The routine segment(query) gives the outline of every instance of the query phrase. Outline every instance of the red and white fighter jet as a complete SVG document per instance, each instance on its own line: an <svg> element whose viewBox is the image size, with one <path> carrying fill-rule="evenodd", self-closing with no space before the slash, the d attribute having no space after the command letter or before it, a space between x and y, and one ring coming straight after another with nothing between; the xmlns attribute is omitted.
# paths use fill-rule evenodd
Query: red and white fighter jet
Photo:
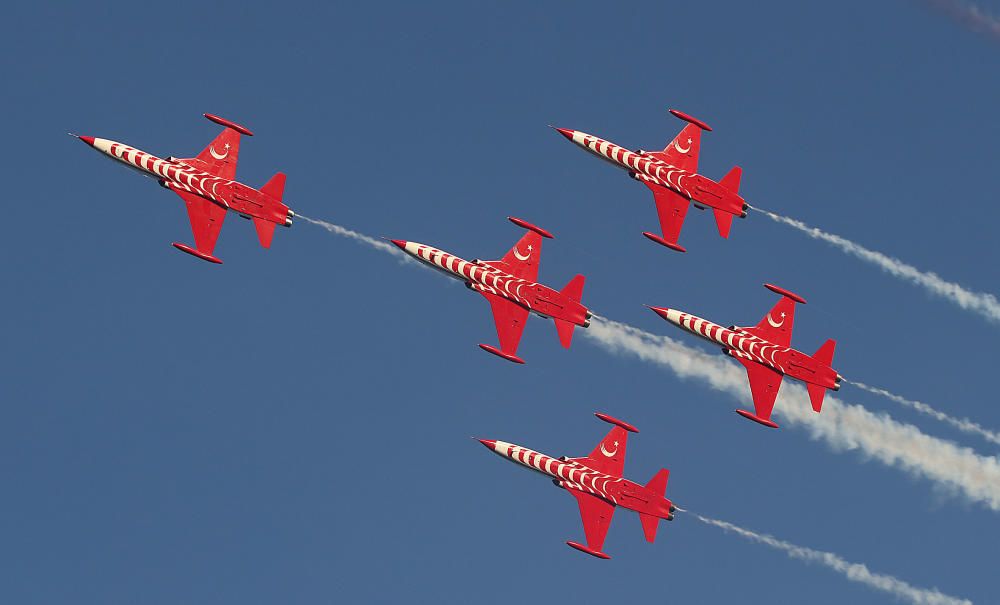
<svg viewBox="0 0 1000 605"><path fill-rule="evenodd" d="M671 114L690 123L661 151L630 151L613 143L580 131L556 128L566 138L599 157L627 170L629 176L643 183L652 191L661 226L662 237L650 232L642 232L648 239L681 253L686 251L677 241L691 202L700 209L712 208L721 237L728 238L733 216L746 217L749 206L738 193L742 171L737 165L718 183L697 173L701 130L712 131L707 124L678 110L670 109Z"/></svg>
<svg viewBox="0 0 1000 605"><path fill-rule="evenodd" d="M820 413L826 389L839 390L842 376L831 368L836 342L829 338L812 357L790 347L796 303L806 304L800 296L771 284L763 284L767 288L783 297L755 327L723 327L701 318L672 309L655 307L649 307L664 319L711 342L722 345L723 352L739 361L747 370L754 404L755 414L738 408L736 412L749 419L772 428L779 427L770 417L782 380L785 375L805 382L813 410Z"/></svg>
<svg viewBox="0 0 1000 605"><path fill-rule="evenodd" d="M628 432L639 432L634 426L602 413L595 413L598 418L615 426L588 456L579 458L554 458L520 446L496 440L478 439L482 444L495 453L551 477L554 484L566 490L577 499L587 541L586 546L573 541L566 541L569 546L598 558L609 559L609 555L601 551L616 505L638 512L647 542L654 542L659 519L673 520L675 507L664 495L670 471L662 469L644 486L622 478Z"/></svg>
<svg viewBox="0 0 1000 605"><path fill-rule="evenodd" d="M528 231L501 260L483 261L476 259L469 261L424 244L399 240L390 240L408 254L451 277L464 281L467 287L482 294L491 305L501 348L483 344L478 345L484 350L515 363L524 364L523 360L515 354L530 312L554 320L562 346L569 349L575 326L589 327L592 313L580 303L585 279L583 275L577 275L559 292L536 282L540 258L542 239L554 237L548 231L515 217L508 217L510 221Z"/></svg>
<svg viewBox="0 0 1000 605"><path fill-rule="evenodd" d="M226 128L195 158L161 158L115 141L87 136L73 135L90 146L146 176L156 179L160 185L178 194L185 202L195 241L195 248L174 241L173 246L180 250L212 263L221 264L221 260L212 255L227 210L231 210L254 222L261 246L269 249L276 225L291 226L294 213L281 201L286 178L283 173L277 173L259 190L235 181L235 177L241 134L252 136L252 132L243 126L211 114L203 114L206 118Z"/></svg>

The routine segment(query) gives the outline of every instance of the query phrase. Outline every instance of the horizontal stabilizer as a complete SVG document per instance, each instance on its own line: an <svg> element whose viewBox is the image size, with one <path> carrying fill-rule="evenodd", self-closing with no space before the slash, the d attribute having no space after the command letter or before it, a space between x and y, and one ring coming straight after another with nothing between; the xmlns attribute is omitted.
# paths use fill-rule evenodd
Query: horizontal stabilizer
<svg viewBox="0 0 1000 605"><path fill-rule="evenodd" d="M730 233L732 222L735 215L720 209L714 208L713 212L716 220L719 233L722 238L728 238Z"/></svg>
<svg viewBox="0 0 1000 605"><path fill-rule="evenodd" d="M269 248L272 240L276 225L277 224L263 219L254 217L253 222L257 232L261 246L265 248Z"/></svg>
<svg viewBox="0 0 1000 605"><path fill-rule="evenodd" d="M646 541L650 543L654 543L658 527L659 518L645 513L639 513L639 517L642 525Z"/></svg>
<svg viewBox="0 0 1000 605"><path fill-rule="evenodd" d="M561 344L564 348L569 349L571 345L572 338L575 326L575 324L560 319L554 318L554 320L558 335Z"/></svg>
<svg viewBox="0 0 1000 605"><path fill-rule="evenodd" d="M815 412L820 413L827 388L810 383L806 385L812 407Z"/></svg>

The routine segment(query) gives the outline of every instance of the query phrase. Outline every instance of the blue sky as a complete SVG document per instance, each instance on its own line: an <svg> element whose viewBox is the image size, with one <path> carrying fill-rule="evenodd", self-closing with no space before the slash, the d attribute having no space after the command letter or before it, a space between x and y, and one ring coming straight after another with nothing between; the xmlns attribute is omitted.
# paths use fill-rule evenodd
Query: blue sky
<svg viewBox="0 0 1000 605"><path fill-rule="evenodd" d="M997 601L998 513L853 452L836 452L793 427L769 432L731 413L742 402L628 357L613 356L583 337L564 352L551 325L532 319L519 350L527 366L504 363L474 346L496 339L487 303L457 285L304 223L277 232L272 250L262 251L250 225L230 217L216 249L221 268L183 255L168 244L192 239L180 199L96 155L64 132L118 139L163 156L193 156L219 131L200 114L218 113L256 131L242 145L238 177L259 186L277 170L287 171L286 202L296 211L373 234L422 241L468 257L499 257L521 234L504 216L521 216L557 234L544 248L540 280L559 288L578 271L589 277L583 301L604 315L696 345L641 306L675 306L727 324L757 322L774 300L759 284L770 281L805 296L792 343L810 353L830 336L839 341L835 364L843 374L998 427L994 385L997 327L757 214L734 224L730 241L719 240L711 216L691 211L682 238L688 254L670 253L639 236L657 225L649 191L553 134L546 124L585 130L636 149L661 146L682 127L665 109L679 107L715 127L702 138L701 173L718 179L736 162L744 168L742 193L750 203L827 229L978 290L995 291L1000 275L996 249L997 46L919 2L825 4L663 3L328 4L319 9L297 4L23 4L10 8L2 27L7 228L3 241L4 327L0 477L6 487L0 526L0 597L10 603L218 603L607 601L620 597L688 603L771 602L882 603L886 596L683 517L662 528L656 545L645 544L635 515L619 511L606 541L607 563L582 556L562 543L583 537L574 500L541 478L497 459L468 437L500 438L557 455L586 455L608 428L591 416L598 409L636 424L625 475L644 484L662 465L671 469L668 497L699 512L843 556L913 583L982 602ZM996 449L846 386L842 397L992 456Z"/></svg>

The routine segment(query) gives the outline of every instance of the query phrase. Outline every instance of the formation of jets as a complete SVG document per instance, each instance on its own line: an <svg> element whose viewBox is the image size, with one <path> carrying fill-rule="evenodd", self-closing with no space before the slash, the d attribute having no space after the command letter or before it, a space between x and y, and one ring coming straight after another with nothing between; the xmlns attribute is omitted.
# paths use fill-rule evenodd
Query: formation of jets
<svg viewBox="0 0 1000 605"><path fill-rule="evenodd" d="M231 210L254 223L261 246L269 249L276 225L290 227L295 214L282 200L286 175L277 173L258 190L235 180L241 135L253 136L244 126L209 113L203 116L225 128L200 154L192 158L159 157L119 142L88 136L73 135L98 151L153 179L182 198L189 216L195 244L172 243L178 249L208 262L222 263L213 253L225 216ZM458 280L487 299L492 311L500 347L480 343L482 350L522 365L517 349L530 313L553 320L562 346L569 349L575 327L589 327L593 313L581 302L585 276L575 275L561 291L537 283L542 241L554 237L547 231L520 218L508 217L511 222L527 231L500 260L467 260L433 247L411 241L391 240L393 244L419 261ZM663 468L644 486L622 478L628 433L639 431L627 423L600 412L596 417L615 426L588 456L579 458L555 458L503 441L480 439L481 443L495 453L548 476L577 499L587 544L568 541L569 546L599 558L610 558L601 550L615 509L619 506L638 512L647 541L653 542L660 519L672 520L676 507L664 496L669 472ZM741 170L737 165L718 182L697 173L701 133L712 129L699 119L673 109L670 113L688 123L662 151L632 151L584 132L557 128L558 132L582 148L622 168L652 191L662 233L643 232L648 239L684 253L678 240L689 206L712 209L721 237L728 238L734 217L746 218L749 206L739 194ZM814 411L820 412L826 390L838 390L843 377L830 367L836 342L828 340L812 357L790 347L796 304L806 303L799 295L770 284L764 285L782 298L755 327L725 327L675 309L651 307L662 318L709 341L746 367L755 411L737 410L742 416L769 427L778 428L770 416L784 375L805 382Z"/></svg>

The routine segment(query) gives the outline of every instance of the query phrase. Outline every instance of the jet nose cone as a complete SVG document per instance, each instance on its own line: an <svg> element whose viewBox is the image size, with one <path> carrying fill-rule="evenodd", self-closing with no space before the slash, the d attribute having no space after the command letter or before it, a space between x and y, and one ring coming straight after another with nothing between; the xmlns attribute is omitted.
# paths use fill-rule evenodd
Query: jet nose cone
<svg viewBox="0 0 1000 605"><path fill-rule="evenodd" d="M93 147L94 145L95 138L90 136L72 135L88 145Z"/></svg>
<svg viewBox="0 0 1000 605"><path fill-rule="evenodd" d="M661 307L656 307L645 305L650 309L656 313L664 319L668 319L668 315L669 309Z"/></svg>
<svg viewBox="0 0 1000 605"><path fill-rule="evenodd" d="M556 130L566 138L573 141L574 131L567 129L549 126Z"/></svg>
<svg viewBox="0 0 1000 605"><path fill-rule="evenodd" d="M479 442L492 451L493 450L495 449L496 440L482 439L478 439Z"/></svg>
<svg viewBox="0 0 1000 605"><path fill-rule="evenodd" d="M392 239L391 242L392 243L401 249L405 250L407 243L405 240Z"/></svg>

